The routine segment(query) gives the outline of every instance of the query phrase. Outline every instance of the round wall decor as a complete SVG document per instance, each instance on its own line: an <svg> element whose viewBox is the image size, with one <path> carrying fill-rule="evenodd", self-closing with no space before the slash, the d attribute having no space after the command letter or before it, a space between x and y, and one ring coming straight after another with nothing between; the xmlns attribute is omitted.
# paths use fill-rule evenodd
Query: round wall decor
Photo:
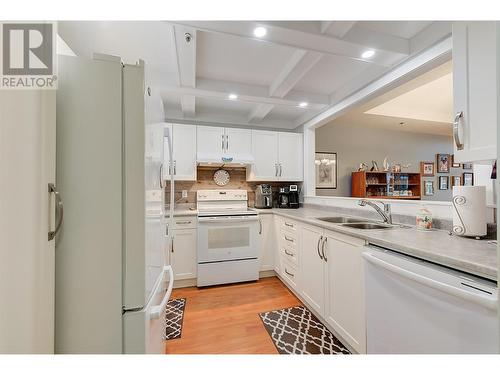
<svg viewBox="0 0 500 375"><path fill-rule="evenodd" d="M219 186L224 186L228 184L230 180L230 176L228 171L221 169L216 170L213 177L215 183Z"/></svg>

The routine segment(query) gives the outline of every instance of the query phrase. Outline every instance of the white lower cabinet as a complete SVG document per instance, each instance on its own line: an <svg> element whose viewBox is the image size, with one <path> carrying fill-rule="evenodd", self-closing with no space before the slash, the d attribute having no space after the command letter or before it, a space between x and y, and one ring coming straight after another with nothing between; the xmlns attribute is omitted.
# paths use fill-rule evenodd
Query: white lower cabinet
<svg viewBox="0 0 500 375"><path fill-rule="evenodd" d="M281 221L280 220L281 218L275 215L272 215L273 217L274 236L273 237L275 242L274 251L274 270L276 274L281 275L281 259L279 242L280 230L280 225Z"/></svg>
<svg viewBox="0 0 500 375"><path fill-rule="evenodd" d="M300 293L307 304L315 310L319 315L324 316L325 312L325 270L326 272L325 262L321 254L321 247L323 244L323 231L321 228L306 226L302 226L302 241L300 269L301 280L300 289Z"/></svg>
<svg viewBox="0 0 500 375"><path fill-rule="evenodd" d="M275 255L277 244L274 227L274 219L272 214L260 214L259 217L260 250L259 253L260 271L266 271L273 270L275 266Z"/></svg>
<svg viewBox="0 0 500 375"><path fill-rule="evenodd" d="M172 245L171 249L170 260L174 273L174 280L178 280L193 279L197 277L197 240L196 217L179 217L174 220L174 225L172 237Z"/></svg>
<svg viewBox="0 0 500 375"><path fill-rule="evenodd" d="M326 296L325 319L340 336L359 353L366 353L366 336L364 290L364 276L362 258L362 252L365 241L360 239L329 231L325 231L324 236L326 240L324 251L326 258Z"/></svg>

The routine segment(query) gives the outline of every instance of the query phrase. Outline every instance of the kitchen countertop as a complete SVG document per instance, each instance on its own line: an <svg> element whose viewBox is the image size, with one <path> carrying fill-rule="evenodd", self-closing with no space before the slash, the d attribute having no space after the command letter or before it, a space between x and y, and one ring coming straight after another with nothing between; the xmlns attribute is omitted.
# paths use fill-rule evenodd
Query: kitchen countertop
<svg viewBox="0 0 500 375"><path fill-rule="evenodd" d="M355 229L318 220L317 217L338 216L348 216L342 213L336 213L330 209L326 210L304 207L296 209L254 209L260 214L275 214L326 229L363 239L372 244L376 245L455 269L492 280L497 280L497 256L496 245L484 240L478 240L449 235L448 231L440 230L435 230L427 232L419 231L414 227L376 230L369 230ZM174 216L196 216L199 211L182 206L175 209ZM373 219L360 218L360 221Z"/></svg>
<svg viewBox="0 0 500 375"><path fill-rule="evenodd" d="M478 240L449 235L448 231L434 230L427 232L419 231L414 227L404 228L398 227L390 229L372 230L355 229L322 221L315 218L322 217L335 216L334 211L309 208L287 209L278 209L257 210L261 214L271 213L337 232L349 235L363 239L372 244L376 245L452 268L492 280L497 280L497 246L485 240ZM344 213L336 216L346 216ZM364 218L359 218L363 220L371 220Z"/></svg>

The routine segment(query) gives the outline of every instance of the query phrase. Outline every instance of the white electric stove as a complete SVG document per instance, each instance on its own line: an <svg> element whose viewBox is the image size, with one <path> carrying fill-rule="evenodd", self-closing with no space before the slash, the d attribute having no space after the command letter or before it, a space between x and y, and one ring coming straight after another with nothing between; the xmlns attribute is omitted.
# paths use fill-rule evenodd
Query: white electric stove
<svg viewBox="0 0 500 375"><path fill-rule="evenodd" d="M197 286L205 286L239 282L257 280L259 276L259 220L257 212L248 208L248 196L246 190L198 190L197 195L198 223L198 263Z"/></svg>

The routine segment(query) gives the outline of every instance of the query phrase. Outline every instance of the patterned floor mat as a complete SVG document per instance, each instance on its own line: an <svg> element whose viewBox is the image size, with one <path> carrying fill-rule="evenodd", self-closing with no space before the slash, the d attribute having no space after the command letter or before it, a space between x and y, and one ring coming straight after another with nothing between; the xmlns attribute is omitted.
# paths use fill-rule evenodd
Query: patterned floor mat
<svg viewBox="0 0 500 375"><path fill-rule="evenodd" d="M169 301L166 306L165 316L166 324L166 330L164 339L169 340L173 339L180 338L182 334L182 328L184 313L186 302L186 298L182 298L178 299L174 299Z"/></svg>
<svg viewBox="0 0 500 375"><path fill-rule="evenodd" d="M337 338L306 308L302 306L298 306L290 308L261 313L259 315L267 331L271 337L277 349L280 354L351 354Z"/></svg>

